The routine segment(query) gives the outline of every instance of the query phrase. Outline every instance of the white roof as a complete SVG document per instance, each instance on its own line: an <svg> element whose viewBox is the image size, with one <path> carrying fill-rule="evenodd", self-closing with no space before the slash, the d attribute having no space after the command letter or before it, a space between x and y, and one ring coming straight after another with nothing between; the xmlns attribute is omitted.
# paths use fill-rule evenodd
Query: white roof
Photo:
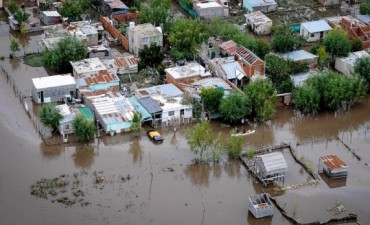
<svg viewBox="0 0 370 225"><path fill-rule="evenodd" d="M252 23L256 25L264 24L273 22L272 21L272 20L265 15L260 11L257 11L247 14L244 15L248 21L249 20Z"/></svg>
<svg viewBox="0 0 370 225"><path fill-rule="evenodd" d="M219 7L223 7L223 6L216 2L210 2L202 3L200 2L196 4L197 7L202 8L206 8Z"/></svg>
<svg viewBox="0 0 370 225"><path fill-rule="evenodd" d="M70 74L65 74L67 75L57 75L45 77L33 78L32 80L33 84L37 90L38 89L49 88L58 87L70 85L76 85L76 83L74 79Z"/></svg>
<svg viewBox="0 0 370 225"><path fill-rule="evenodd" d="M209 71L205 71L205 68L199 64L195 62L191 62L193 63L189 63L183 66L179 66L165 69L165 72L169 74L175 79L180 79L194 77L200 76L203 77L207 77L211 76L211 73Z"/></svg>
<svg viewBox="0 0 370 225"><path fill-rule="evenodd" d="M273 5L278 4L273 0L248 0L249 4L253 6L252 7L260 6L269 5Z"/></svg>
<svg viewBox="0 0 370 225"><path fill-rule="evenodd" d="M304 50L298 50L296 51L289 52L282 54L280 54L281 57L287 60L298 61L309 59L314 59L319 57L311 53Z"/></svg>
<svg viewBox="0 0 370 225"><path fill-rule="evenodd" d="M267 154L264 155L260 155L256 156L256 158L260 158L267 172L269 172L279 170L287 170L287 164L283 155L281 152L275 152Z"/></svg>
<svg viewBox="0 0 370 225"><path fill-rule="evenodd" d="M301 24L301 27L303 27L310 33L315 33L319 32L332 30L331 26L325 21L323 20L319 20L317 21L313 21L305 22Z"/></svg>
<svg viewBox="0 0 370 225"><path fill-rule="evenodd" d="M102 70L107 70L106 66L103 64L99 58L88 58L80 61L70 62L73 68L76 72L78 74L82 74L86 73L95 72Z"/></svg>
<svg viewBox="0 0 370 225"><path fill-rule="evenodd" d="M182 97L175 97L168 99L163 98L165 97L158 95L154 95L156 96L151 96L151 97L154 101L158 103L163 111L164 112L173 111L187 108L191 108L193 107L189 105L185 105L181 104L182 100Z"/></svg>
<svg viewBox="0 0 370 225"><path fill-rule="evenodd" d="M290 75L290 77L292 80L295 87L301 87L307 79L308 79L314 75L315 74L311 71L307 72L304 72L292 75Z"/></svg>
<svg viewBox="0 0 370 225"><path fill-rule="evenodd" d="M368 57L370 56L366 51L362 50L360 51L348 53L350 54L346 57L340 58L340 60L344 61L348 64L354 66L357 60L357 59L361 58Z"/></svg>
<svg viewBox="0 0 370 225"><path fill-rule="evenodd" d="M41 12L46 16L49 17L61 17L61 15L56 11L45 11Z"/></svg>

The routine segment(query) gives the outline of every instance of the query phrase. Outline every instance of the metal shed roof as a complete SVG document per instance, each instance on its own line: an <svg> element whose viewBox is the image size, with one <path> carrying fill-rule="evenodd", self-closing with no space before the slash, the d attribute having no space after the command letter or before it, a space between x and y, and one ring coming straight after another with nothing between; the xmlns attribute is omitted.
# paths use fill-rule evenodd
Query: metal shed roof
<svg viewBox="0 0 370 225"><path fill-rule="evenodd" d="M287 60L298 61L309 59L312 59L317 58L319 57L311 53L304 50L298 50L296 51L289 52L282 54L280 54L281 57Z"/></svg>
<svg viewBox="0 0 370 225"><path fill-rule="evenodd" d="M303 27L310 33L314 33L319 32L332 30L331 26L325 21L323 20L319 20L317 21L313 21L305 22L301 24L301 27Z"/></svg>
<svg viewBox="0 0 370 225"><path fill-rule="evenodd" d="M328 155L320 157L320 160L322 160L326 166L332 170L339 169L344 169L348 168L348 167L340 158L335 155Z"/></svg>
<svg viewBox="0 0 370 225"><path fill-rule="evenodd" d="M159 113L163 111L162 110L160 106L150 97L145 97L138 100L141 105L151 114Z"/></svg>
<svg viewBox="0 0 370 225"><path fill-rule="evenodd" d="M45 11L41 12L46 16L49 17L61 17L61 15L56 11Z"/></svg>
<svg viewBox="0 0 370 225"><path fill-rule="evenodd" d="M271 153L263 155L259 155L254 158L259 158L261 159L266 171L269 172L275 171L278 170L287 170L287 164L283 155L281 152L275 152Z"/></svg>

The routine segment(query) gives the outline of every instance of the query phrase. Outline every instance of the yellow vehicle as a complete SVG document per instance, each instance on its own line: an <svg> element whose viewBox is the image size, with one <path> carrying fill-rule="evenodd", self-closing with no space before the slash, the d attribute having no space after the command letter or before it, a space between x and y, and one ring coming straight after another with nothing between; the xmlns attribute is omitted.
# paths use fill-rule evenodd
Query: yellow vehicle
<svg viewBox="0 0 370 225"><path fill-rule="evenodd" d="M163 141L164 140L159 132L155 130L150 130L148 131L147 132L148 137L154 142L157 143L162 143Z"/></svg>

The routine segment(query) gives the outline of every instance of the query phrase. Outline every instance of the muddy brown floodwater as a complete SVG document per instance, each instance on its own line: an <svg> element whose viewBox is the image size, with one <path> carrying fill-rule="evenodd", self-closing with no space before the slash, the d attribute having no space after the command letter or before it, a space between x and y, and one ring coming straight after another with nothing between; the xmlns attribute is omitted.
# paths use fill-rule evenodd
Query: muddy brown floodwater
<svg viewBox="0 0 370 225"><path fill-rule="evenodd" d="M88 147L73 143L55 146L45 146L36 133L31 122L3 76L0 75L0 225L59 224L67 225L84 224L95 225L108 224L179 224L196 225L203 224L216 225L220 224L281 225L289 224L276 209L273 217L257 220L249 214L247 208L249 195L261 192L261 186L248 173L239 161L229 161L225 156L219 164L201 165L193 163L194 155L186 144L185 135L192 126L181 126L175 134L171 129L165 128L161 130L165 140L162 145L154 145L145 135L144 130L139 138L130 134L103 137ZM292 108L278 107L275 119L265 124L244 125L248 129L256 129L255 134L245 137L245 146L263 146L287 142L296 147L297 156L307 159L316 172L318 164L318 159L321 155L336 154L349 165L349 177L345 180L331 181L323 176L318 185L289 190L275 199L290 215L307 222L345 216L349 213L356 213L361 224L370 224L370 212L368 204L370 200L370 168L364 163L370 163L369 147L370 143L370 98L355 106L350 112L341 114L323 113L311 118L295 116ZM77 205L66 206L30 195L30 186L42 178L50 179L63 174L71 175L77 172L85 174L81 186L85 192L84 200L90 204L86 206ZM0 62L12 75L20 90L25 93L30 91L31 77L48 76L44 69L25 66L21 60L14 66L8 58ZM284 156L288 162L289 170L285 183L287 185L305 181L310 177L293 162L290 155L284 150ZM0 22L0 55L8 55L9 42L8 25ZM212 122L214 135L228 136L231 128L223 128L219 122ZM347 211L334 216L326 210L338 203L343 204ZM93 184L93 173L102 171L106 180L101 187ZM336 138L338 137L363 158L359 162ZM28 49L37 49L35 42L40 39L40 35L35 35L30 38ZM130 179L123 182L117 182L119 177L130 175Z"/></svg>

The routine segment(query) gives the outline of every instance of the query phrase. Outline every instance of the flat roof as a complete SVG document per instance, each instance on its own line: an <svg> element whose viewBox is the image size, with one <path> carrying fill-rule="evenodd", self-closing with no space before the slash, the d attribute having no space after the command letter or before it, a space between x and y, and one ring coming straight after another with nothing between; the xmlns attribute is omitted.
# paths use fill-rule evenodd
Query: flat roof
<svg viewBox="0 0 370 225"><path fill-rule="evenodd" d="M153 87L143 88L136 91L139 92L141 96L147 96L160 95L165 98L168 98L175 97L183 95L183 92L177 87L174 84L170 83L171 84L166 84L154 86Z"/></svg>
<svg viewBox="0 0 370 225"><path fill-rule="evenodd" d="M232 40L230 40L228 41L224 42L218 46L225 51L227 52L225 53L231 54L235 53L237 46L237 44Z"/></svg>
<svg viewBox="0 0 370 225"><path fill-rule="evenodd" d="M155 36L161 36L162 34L161 30L157 28L153 25L150 23L147 23L143 24L139 24L134 27L130 28L130 27L128 28L134 30L134 32L140 36L148 37Z"/></svg>
<svg viewBox="0 0 370 225"><path fill-rule="evenodd" d="M211 73L209 71L205 71L205 68L198 63L194 62L192 62L183 66L179 66L165 69L165 72L172 76L175 79L181 79L193 77L207 77L211 76Z"/></svg>
<svg viewBox="0 0 370 225"><path fill-rule="evenodd" d="M343 162L340 158L335 155L328 155L320 157L320 161L321 159L327 167L331 170L340 169L344 169L348 168L347 164Z"/></svg>
<svg viewBox="0 0 370 225"><path fill-rule="evenodd" d="M260 11L254 11L256 12L249 13L244 15L246 19L250 20L252 24L259 25L269 23L270 23L273 21L264 14Z"/></svg>
<svg viewBox="0 0 370 225"><path fill-rule="evenodd" d="M118 0L104 0L105 3L109 5L112 9L128 9L128 8L122 1Z"/></svg>
<svg viewBox="0 0 370 225"><path fill-rule="evenodd" d="M314 72L313 74L312 71L308 71L310 72L304 72L292 75L290 75L290 77L292 80L295 87L301 87L307 79L308 79L313 76L314 76Z"/></svg>
<svg viewBox="0 0 370 225"><path fill-rule="evenodd" d="M228 90L232 90L232 88L227 82L222 79L218 77L208 77L210 78L205 78L193 83L193 85L198 85L202 87L207 87L207 88L211 87L218 88L222 88L222 89L227 91Z"/></svg>
<svg viewBox="0 0 370 225"><path fill-rule="evenodd" d="M319 57L311 53L304 50L296 50L298 51L286 52L288 53L279 54L280 56L281 57L287 60L298 61L308 59L312 59L317 58Z"/></svg>
<svg viewBox="0 0 370 225"><path fill-rule="evenodd" d="M76 83L74 79L70 74L65 74L67 75L57 75L44 77L34 78L32 79L33 85L34 85L36 89L51 88L59 87L63 86L76 85Z"/></svg>
<svg viewBox="0 0 370 225"><path fill-rule="evenodd" d="M107 69L104 64L103 64L99 58L88 58L80 61L70 62L74 70L79 74L94 72L102 70L107 70Z"/></svg>
<svg viewBox="0 0 370 225"><path fill-rule="evenodd" d="M162 112L162 108L150 97L146 97L138 99L139 103L151 114Z"/></svg>
<svg viewBox="0 0 370 225"><path fill-rule="evenodd" d="M281 152L273 152L267 154L255 156L256 158L260 158L267 172L269 172L277 170L287 170L287 164L283 155Z"/></svg>
<svg viewBox="0 0 370 225"><path fill-rule="evenodd" d="M370 56L370 54L363 50L360 51L348 53L350 54L346 57L338 58L343 61L344 61L348 64L354 66L357 60L357 59L361 58L368 57Z"/></svg>
<svg viewBox="0 0 370 225"><path fill-rule="evenodd" d="M319 32L332 30L331 26L324 20L319 20L317 21L312 21L301 23L301 27L303 27L310 33L315 33Z"/></svg>
<svg viewBox="0 0 370 225"><path fill-rule="evenodd" d="M193 107L189 105L187 105L189 106L181 104L183 98L181 97L175 97L166 99L161 96L156 95L158 96L154 96L150 97L156 102L159 103L160 106L163 111L173 111L178 109L191 108Z"/></svg>
<svg viewBox="0 0 370 225"><path fill-rule="evenodd" d="M218 61L218 62L227 76L228 81L229 80L232 79L236 79L240 80L244 77L246 77L246 74L239 62L235 61L234 57L230 57L226 58L217 59Z"/></svg>
<svg viewBox="0 0 370 225"><path fill-rule="evenodd" d="M251 5L254 7L259 6L271 5L278 4L273 0L247 0L250 4Z"/></svg>
<svg viewBox="0 0 370 225"><path fill-rule="evenodd" d="M216 2L208 2L202 3L204 2L200 2L196 3L196 6L199 8L208 8L219 7L223 7L222 5Z"/></svg>

